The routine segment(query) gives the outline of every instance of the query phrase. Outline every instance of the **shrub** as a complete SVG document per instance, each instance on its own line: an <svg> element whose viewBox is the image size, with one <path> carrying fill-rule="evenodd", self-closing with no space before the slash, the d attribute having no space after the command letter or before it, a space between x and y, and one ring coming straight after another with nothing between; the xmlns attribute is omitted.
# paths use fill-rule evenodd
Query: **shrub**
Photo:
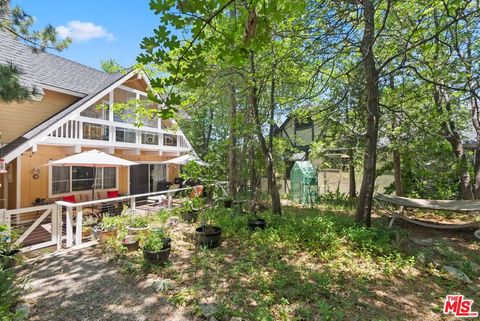
<svg viewBox="0 0 480 321"><path fill-rule="evenodd" d="M171 239L167 238L165 233L162 229L158 229L153 232L150 233L146 238L144 242L144 249L148 251L155 252L165 249L170 245Z"/></svg>

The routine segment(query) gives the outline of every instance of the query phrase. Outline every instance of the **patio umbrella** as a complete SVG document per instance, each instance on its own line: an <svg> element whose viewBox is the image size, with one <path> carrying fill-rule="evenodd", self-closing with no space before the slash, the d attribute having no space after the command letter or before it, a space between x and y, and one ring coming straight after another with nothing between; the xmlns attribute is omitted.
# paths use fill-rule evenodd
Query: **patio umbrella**
<svg viewBox="0 0 480 321"><path fill-rule="evenodd" d="M88 151L69 156L62 159L57 160L49 162L47 165L65 166L76 166L93 167L92 201L94 198L95 185L96 177L96 168L111 167L127 167L139 164L137 163L113 156L97 150Z"/></svg>
<svg viewBox="0 0 480 321"><path fill-rule="evenodd" d="M198 164L202 166L208 166L210 165L206 162L202 160L197 156L191 155L192 154L187 154L162 162L164 164L171 164L184 165L191 161L195 161Z"/></svg>

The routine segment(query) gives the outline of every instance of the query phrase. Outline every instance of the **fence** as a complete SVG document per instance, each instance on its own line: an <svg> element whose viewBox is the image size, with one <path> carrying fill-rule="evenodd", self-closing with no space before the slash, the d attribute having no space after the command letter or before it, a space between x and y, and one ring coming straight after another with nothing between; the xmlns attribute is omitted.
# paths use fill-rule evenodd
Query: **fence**
<svg viewBox="0 0 480 321"><path fill-rule="evenodd" d="M86 212L92 213L94 209L99 209L99 214L118 215L124 207L133 215L172 207L174 197L181 192L193 190L197 191L196 187L187 187L178 189L104 199L78 203L71 203L63 201L59 201L54 204L10 210L0 209L0 225L5 225L19 234L15 241L15 245L22 246L21 250L24 252L39 249L56 245L58 251L63 246L68 248L82 244L82 229ZM215 182L209 185L215 186L224 191L223 182Z"/></svg>

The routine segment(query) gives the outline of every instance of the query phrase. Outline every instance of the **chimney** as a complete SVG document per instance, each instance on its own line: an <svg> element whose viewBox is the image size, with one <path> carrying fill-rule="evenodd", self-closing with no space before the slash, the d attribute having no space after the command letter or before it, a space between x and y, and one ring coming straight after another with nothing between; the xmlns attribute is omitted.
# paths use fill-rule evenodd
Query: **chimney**
<svg viewBox="0 0 480 321"><path fill-rule="evenodd" d="M1 23L5 22L3 21L10 18L11 9L10 6L10 0L0 0L0 23Z"/></svg>

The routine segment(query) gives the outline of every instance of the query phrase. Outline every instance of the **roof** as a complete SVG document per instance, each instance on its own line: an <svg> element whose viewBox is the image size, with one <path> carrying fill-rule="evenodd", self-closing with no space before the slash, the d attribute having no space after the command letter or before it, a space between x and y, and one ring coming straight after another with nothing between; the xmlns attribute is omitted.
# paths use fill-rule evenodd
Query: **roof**
<svg viewBox="0 0 480 321"><path fill-rule="evenodd" d="M77 93L82 96L93 93L101 84L110 82L113 78L118 77L118 74L110 74L55 55L47 52L39 51L35 51L29 46L16 39L11 33L4 31L0 31L0 63L5 64L12 63L21 70L20 83L29 88L37 88L40 93L43 93L42 88L48 86Z"/></svg>
<svg viewBox="0 0 480 321"><path fill-rule="evenodd" d="M8 157L6 156L19 148L25 150L32 146L25 146L25 143L27 143L32 139L40 136L52 126L63 119L71 117L71 114L89 102L98 100L101 97L96 97L114 84L130 77L131 77L133 71L125 75L119 74L115 74L115 77L114 77L108 81L101 82L93 92L77 101L69 106L68 106L48 119L6 145L0 148L0 159Z"/></svg>

